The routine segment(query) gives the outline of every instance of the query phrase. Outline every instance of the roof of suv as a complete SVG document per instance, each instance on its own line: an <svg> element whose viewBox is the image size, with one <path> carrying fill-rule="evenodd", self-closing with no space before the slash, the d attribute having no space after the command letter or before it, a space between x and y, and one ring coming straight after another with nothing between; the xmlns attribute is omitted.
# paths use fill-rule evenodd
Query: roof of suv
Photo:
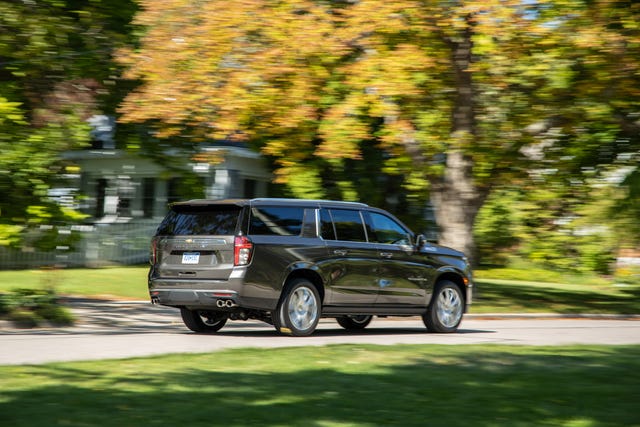
<svg viewBox="0 0 640 427"><path fill-rule="evenodd" d="M365 203L324 200L301 199L279 198L255 198L253 199L197 199L181 202L172 203L172 206L189 206L226 205L233 204L238 206L242 206L253 205L251 206L268 205L305 206L313 205L318 206L349 207L369 207Z"/></svg>

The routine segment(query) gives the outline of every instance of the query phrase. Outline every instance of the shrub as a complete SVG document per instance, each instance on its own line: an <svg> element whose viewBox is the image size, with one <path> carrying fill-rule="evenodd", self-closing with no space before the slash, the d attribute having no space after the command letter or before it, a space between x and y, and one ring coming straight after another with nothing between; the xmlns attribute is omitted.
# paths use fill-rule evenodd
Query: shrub
<svg viewBox="0 0 640 427"><path fill-rule="evenodd" d="M49 322L55 325L68 325L73 324L74 320L73 316L69 310L59 304L58 297L53 289L15 289L8 293L0 294L0 317L12 321L21 327L35 327L43 324L43 322Z"/></svg>
<svg viewBox="0 0 640 427"><path fill-rule="evenodd" d="M9 313L8 320L12 321L16 326L23 328L32 328L38 326L42 320L33 311L23 308L17 308Z"/></svg>

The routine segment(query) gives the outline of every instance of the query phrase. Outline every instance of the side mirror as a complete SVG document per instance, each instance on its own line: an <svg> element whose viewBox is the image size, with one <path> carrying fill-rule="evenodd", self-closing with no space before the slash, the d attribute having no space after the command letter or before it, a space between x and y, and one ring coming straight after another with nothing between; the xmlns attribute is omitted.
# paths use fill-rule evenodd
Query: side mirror
<svg viewBox="0 0 640 427"><path fill-rule="evenodd" d="M427 243L427 239L426 238L423 234L419 234L416 238L416 243L415 245L417 250L419 250Z"/></svg>

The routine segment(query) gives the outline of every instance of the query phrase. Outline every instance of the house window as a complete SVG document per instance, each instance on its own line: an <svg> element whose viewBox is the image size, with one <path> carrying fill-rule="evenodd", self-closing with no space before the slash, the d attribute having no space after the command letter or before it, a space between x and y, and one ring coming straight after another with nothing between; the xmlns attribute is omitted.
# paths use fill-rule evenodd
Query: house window
<svg viewBox="0 0 640 427"><path fill-rule="evenodd" d="M100 218L104 216L105 212L105 203L107 184L107 179L98 179L96 183L96 204L95 217Z"/></svg>
<svg viewBox="0 0 640 427"><path fill-rule="evenodd" d="M154 178L144 178L143 181L143 206L142 206L144 218L152 218L154 213L155 191L155 184L156 182Z"/></svg>
<svg viewBox="0 0 640 427"><path fill-rule="evenodd" d="M255 198L256 196L256 190L257 184L256 180L250 179L244 179L243 188L243 197L246 198Z"/></svg>
<svg viewBox="0 0 640 427"><path fill-rule="evenodd" d="M180 178L172 178L167 182L167 187L168 203L173 203L181 200L180 191L179 193L180 187Z"/></svg>

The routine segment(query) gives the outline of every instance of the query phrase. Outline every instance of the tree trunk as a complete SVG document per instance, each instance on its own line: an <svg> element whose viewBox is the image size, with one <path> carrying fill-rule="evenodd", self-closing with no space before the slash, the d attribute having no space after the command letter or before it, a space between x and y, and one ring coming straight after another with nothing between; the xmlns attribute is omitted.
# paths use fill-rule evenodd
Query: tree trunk
<svg viewBox="0 0 640 427"><path fill-rule="evenodd" d="M473 234L473 227L476 216L486 196L486 192L475 185L473 174L473 159L464 152L465 148L474 143L476 138L473 83L470 68L472 57L472 38L473 30L471 20L467 16L467 28L459 33L457 38L448 41L452 52L452 64L456 90L452 115L452 130L449 150L447 154L444 174L432 187L432 202L435 208L436 220L439 227L439 243L464 252L473 264L476 260L476 250Z"/></svg>
<svg viewBox="0 0 640 427"><path fill-rule="evenodd" d="M477 213L485 197L474 185L472 174L472 161L460 151L448 152L444 175L441 180L432 190L431 199L435 209L436 221L439 228L439 243L464 252L471 262L475 265L477 258L475 242L473 236L473 227Z"/></svg>

